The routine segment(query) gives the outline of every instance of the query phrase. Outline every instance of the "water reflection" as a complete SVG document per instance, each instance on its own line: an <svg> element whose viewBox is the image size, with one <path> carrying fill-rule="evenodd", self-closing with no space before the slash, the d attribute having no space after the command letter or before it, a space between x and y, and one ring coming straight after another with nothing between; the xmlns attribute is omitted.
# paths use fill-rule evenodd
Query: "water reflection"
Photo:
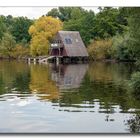
<svg viewBox="0 0 140 140"><path fill-rule="evenodd" d="M87 70L88 66L87 64L71 65L57 65L52 64L48 65L31 65L31 77L30 84L29 86L33 94L34 93L38 93L43 95L38 95L43 99L47 99L51 100L58 99L61 91L65 89L72 89L79 88L82 81Z"/></svg>
<svg viewBox="0 0 140 140"><path fill-rule="evenodd" d="M47 100L58 99L59 95L59 91L58 87L57 87L55 82L51 80L50 72L49 70L49 66L47 65L31 65L30 69L31 67L30 73L31 71L31 76L30 80L29 87L31 91L31 93L35 94L39 94L36 96L39 96L41 100Z"/></svg>
<svg viewBox="0 0 140 140"><path fill-rule="evenodd" d="M20 124L26 128L27 124L31 125L28 132L30 132L36 128L37 132L40 130L35 127L31 127L33 123L37 125L42 131L49 132L60 132L60 124L61 126L61 132L67 131L68 132L72 132L73 129L77 132L123 132L140 133L140 103L138 97L127 92L127 87L124 82L129 79L131 74L134 70L133 64L123 63L100 63L69 65L52 65L54 64L46 65L30 64L30 65L20 62L16 62L0 61L0 111L1 115L0 120L1 125L0 128L0 132L3 132L5 130L13 130L15 127L15 132L17 132ZM5 119L9 119L13 119L13 122L18 122L18 125L8 125L5 121ZM46 127L45 123L47 120L50 130ZM75 117L83 119L77 119L78 122L74 123ZM77 123L81 124L81 127L78 127ZM98 128L93 126L94 124L98 125ZM4 112L7 108L8 113ZM45 116L49 116L46 120ZM7 128L4 127L6 123ZM67 123L65 122L67 119ZM26 121L26 123L22 123Z"/></svg>
<svg viewBox="0 0 140 140"><path fill-rule="evenodd" d="M60 89L68 89L79 88L83 79L88 68L88 64L75 64L71 65L58 65L60 66L55 65L51 65L51 74L52 80L56 82L56 84L59 88Z"/></svg>
<svg viewBox="0 0 140 140"><path fill-rule="evenodd" d="M30 96L29 93L29 87L28 89L30 78L30 71L28 65L25 64L25 63L13 61L12 62L6 61L1 61L0 64L0 92L1 96L0 97L0 101L3 100L9 99L17 97L21 97L21 98L25 96Z"/></svg>

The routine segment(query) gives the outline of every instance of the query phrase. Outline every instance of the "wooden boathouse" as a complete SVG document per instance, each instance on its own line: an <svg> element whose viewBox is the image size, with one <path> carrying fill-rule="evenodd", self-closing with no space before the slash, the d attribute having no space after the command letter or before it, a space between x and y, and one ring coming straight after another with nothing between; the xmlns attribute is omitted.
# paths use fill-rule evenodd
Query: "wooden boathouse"
<svg viewBox="0 0 140 140"><path fill-rule="evenodd" d="M89 56L86 48L83 42L79 32L77 31L58 31L58 32L55 37L53 41L51 43L50 51L49 55L54 58L54 61L65 62L69 62L71 63L77 61L82 61L84 62L88 60L88 56Z"/></svg>
<svg viewBox="0 0 140 140"><path fill-rule="evenodd" d="M52 41L50 47L49 52L49 56L41 56L34 58L28 58L28 62L32 62L37 63L35 62L43 63L47 63L49 60L49 62L64 63L87 62L89 56L86 48L83 42L79 32L77 31L58 31L58 32Z"/></svg>

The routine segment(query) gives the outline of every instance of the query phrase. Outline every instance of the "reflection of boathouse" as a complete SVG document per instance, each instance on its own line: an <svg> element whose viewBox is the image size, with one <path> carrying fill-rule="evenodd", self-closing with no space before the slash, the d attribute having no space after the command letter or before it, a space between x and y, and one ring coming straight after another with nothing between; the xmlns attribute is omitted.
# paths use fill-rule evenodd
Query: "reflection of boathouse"
<svg viewBox="0 0 140 140"><path fill-rule="evenodd" d="M87 60L88 54L85 46L83 42L79 33L80 32L74 31L59 31L55 37L51 44L50 52L50 56L56 58L58 58L62 60L67 60L71 61L76 60Z"/></svg>
<svg viewBox="0 0 140 140"><path fill-rule="evenodd" d="M88 66L87 64L78 64L76 65L63 65L55 66L57 65L52 65L52 73L51 71L52 80L56 82L57 86L59 86L60 89L69 89L76 88L80 87L80 85L86 73Z"/></svg>

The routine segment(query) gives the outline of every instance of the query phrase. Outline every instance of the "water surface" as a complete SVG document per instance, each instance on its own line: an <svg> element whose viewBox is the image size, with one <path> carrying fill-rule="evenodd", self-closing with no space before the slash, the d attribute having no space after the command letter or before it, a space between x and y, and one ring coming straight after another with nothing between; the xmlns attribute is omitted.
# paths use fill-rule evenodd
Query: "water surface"
<svg viewBox="0 0 140 140"><path fill-rule="evenodd" d="M125 81L129 80L131 74L134 70L133 64L125 63L104 63L98 62L90 64L83 64L61 65L58 66L50 64L46 65L33 64L29 64L22 62L10 61L12 62L4 61L0 61L0 133L12 133L16 132L25 133L31 133L35 132L44 133L140 133L140 105L139 98L127 92L127 88L125 84Z"/></svg>

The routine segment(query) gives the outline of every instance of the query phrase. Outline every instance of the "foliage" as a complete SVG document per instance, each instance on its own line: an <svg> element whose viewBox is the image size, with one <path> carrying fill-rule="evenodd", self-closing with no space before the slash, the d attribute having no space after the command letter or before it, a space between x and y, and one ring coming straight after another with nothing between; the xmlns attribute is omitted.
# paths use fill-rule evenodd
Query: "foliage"
<svg viewBox="0 0 140 140"><path fill-rule="evenodd" d="M0 38L1 40L4 33L5 32L7 31L6 26L3 21L4 20L2 15L1 17L0 15Z"/></svg>
<svg viewBox="0 0 140 140"><path fill-rule="evenodd" d="M131 87L133 93L138 94L140 94L140 72L136 72L132 74L131 77L129 86Z"/></svg>
<svg viewBox="0 0 140 140"><path fill-rule="evenodd" d="M48 55L49 50L49 46L48 35L47 34L42 32L43 33L40 33L36 35L33 37L32 38L30 47L31 55L35 56L44 55Z"/></svg>
<svg viewBox="0 0 140 140"><path fill-rule="evenodd" d="M37 20L36 20L32 26L30 26L29 31L29 33L32 37L30 46L31 50L31 54L35 56L41 55L45 55L48 54L49 46L49 41L51 41L56 33L60 30L62 29L62 22L59 20L50 16L43 16L45 17L41 17Z"/></svg>
<svg viewBox="0 0 140 140"><path fill-rule="evenodd" d="M138 8L126 8L125 11L126 16L127 14L128 20L128 31L123 34L124 35L119 35L119 34L115 37L113 39L113 46L115 58L119 59L120 60L138 60L140 57L140 49L139 45L140 47L139 41L140 35L139 31L140 32L139 28L140 24L139 15L140 17L140 9Z"/></svg>
<svg viewBox="0 0 140 140"><path fill-rule="evenodd" d="M58 8L54 8L45 15L47 16L51 16L55 18L59 18L60 20L64 22L65 21L69 21L67 20L71 19L71 12L73 8L74 7L60 7L57 9Z"/></svg>
<svg viewBox="0 0 140 140"><path fill-rule="evenodd" d="M30 53L29 48L30 47L25 47L19 44L17 44L16 47L13 48L13 51L12 56L15 58L19 58L27 56L31 55L30 54L29 51Z"/></svg>
<svg viewBox="0 0 140 140"><path fill-rule="evenodd" d="M130 34L128 33L126 33L122 35L117 35L114 37L113 38L112 53L112 57L119 60L133 60L135 59L135 55L132 49L128 44L129 42L130 44Z"/></svg>
<svg viewBox="0 0 140 140"><path fill-rule="evenodd" d="M28 32L29 25L30 26L33 22L33 20L31 20L26 17L17 17L15 18L10 15L6 16L1 15L0 18L0 41L1 39L0 47L1 51L0 53L0 57L16 57L27 54L26 51L30 49L25 47L27 47L29 46L28 44L30 40L30 36ZM15 47L19 45L19 44L23 47ZM25 48L23 48L24 46ZM20 53L19 51L20 49Z"/></svg>
<svg viewBox="0 0 140 140"><path fill-rule="evenodd" d="M140 72L140 60L137 60L135 64L136 64L137 71L138 69Z"/></svg>
<svg viewBox="0 0 140 140"><path fill-rule="evenodd" d="M17 17L15 18L10 15L6 16L0 16L0 38L2 38L3 34L1 33L7 32L11 33L15 38L16 42L18 42L18 43L22 41L22 40L26 40L26 42L29 42L30 40L30 36L28 32L29 27L29 25L30 27L33 22L33 20L29 19L26 17Z"/></svg>
<svg viewBox="0 0 140 140"><path fill-rule="evenodd" d="M120 60L139 60L140 56L140 43L139 45L140 32L139 28L140 24L140 17L139 19L140 13L140 8L122 8L121 11L123 11L124 15L121 15L127 17L128 21L128 25L126 33L125 31L122 35L119 34L114 37L113 38L113 57ZM121 20L121 22L125 23L126 22Z"/></svg>
<svg viewBox="0 0 140 140"><path fill-rule="evenodd" d="M5 56L8 56L10 59L11 56L12 51L13 53L13 48L15 47L16 43L15 38L9 33L4 33L4 34L1 41L0 46L1 53Z"/></svg>
<svg viewBox="0 0 140 140"><path fill-rule="evenodd" d="M129 28L131 43L129 43L130 46L135 54L137 59L139 59L140 57L140 40L139 42L140 36L140 27L139 29L140 25L140 8L136 7L132 8L128 8L129 18L128 22L129 24Z"/></svg>
<svg viewBox="0 0 140 140"><path fill-rule="evenodd" d="M85 11L82 9L74 8L71 14L71 18L72 17L69 21L64 22L64 30L66 30L79 31L81 36L83 40L86 45L90 43L90 40L94 38L94 27L93 29L95 22L95 16L94 12L91 11L87 12L89 11Z"/></svg>
<svg viewBox="0 0 140 140"><path fill-rule="evenodd" d="M140 56L140 40L139 42L140 34L140 8L123 8L125 7L117 8L105 7L103 8L99 7L99 11L96 15L93 11L86 10L80 7L61 7L57 8L54 8L46 14L48 16L43 16L36 20L32 20L25 17L13 17L10 15L6 16L0 15L0 40L2 40L4 34L8 32L14 39L19 46L19 44L23 47L29 47L29 41L30 43L30 50L32 55L44 55L48 54L49 47L49 43L58 30L62 30L62 21L63 23L63 29L66 30L79 31L82 38L86 46L92 46L93 43L92 40L108 40L112 39L113 44L111 48L111 54L107 58L109 57L121 60L139 60ZM1 51L1 56L4 56L5 51ZM15 52L13 55L18 56ZM10 53L11 57L13 52ZM92 47L90 51L94 48ZM19 56L21 56L21 52L20 54ZM18 48L19 49L19 50L22 48ZM32 41L31 39L32 36ZM1 47L2 49L2 44ZM24 50L23 53L24 55Z"/></svg>
<svg viewBox="0 0 140 140"><path fill-rule="evenodd" d="M99 13L97 13L96 17L96 21L94 29L96 39L97 37L102 38L109 38L113 36L114 36L119 33L120 34L122 33L127 29L125 28L127 24L126 22L128 21L124 22L125 20L125 16L121 16L123 13L121 9L114 8L108 7L104 7L106 8L101 8Z"/></svg>
<svg viewBox="0 0 140 140"><path fill-rule="evenodd" d="M48 11L48 15L52 15L51 16L59 18L60 20L64 22L64 30L79 31L83 40L86 45L90 43L90 39L93 39L93 33L94 35L93 28L95 23L94 22L95 15L93 11L87 11L80 7L59 7L57 10L56 8L52 9L49 13Z"/></svg>
<svg viewBox="0 0 140 140"><path fill-rule="evenodd" d="M55 18L59 18L59 16L60 14L58 9L56 8L52 8L54 9L50 9L52 10L50 11L45 15L47 16L51 16Z"/></svg>
<svg viewBox="0 0 140 140"><path fill-rule="evenodd" d="M83 40L86 45L89 45L91 40L100 38L101 39L109 38L119 33L121 34L126 30L127 22L126 16L127 18L126 10L123 8L101 8L99 13L98 13L95 15L93 11L89 11L82 9L84 8L76 7L60 7L59 9L55 8L48 12L48 15L59 18L60 20L64 21L64 30L66 30L79 31Z"/></svg>
<svg viewBox="0 0 140 140"><path fill-rule="evenodd" d="M96 40L92 42L94 43L92 43L88 46L88 50L89 56L92 60L104 59L109 58L111 57L111 53L112 41L111 39L107 39L105 40Z"/></svg>
<svg viewBox="0 0 140 140"><path fill-rule="evenodd" d="M32 20L31 20L26 17L16 17L18 18L14 18L14 19L11 31L12 35L15 37L16 41L16 42L20 42L24 40L24 41L29 42L31 37L30 36L28 32L29 27L33 24Z"/></svg>
<svg viewBox="0 0 140 140"><path fill-rule="evenodd" d="M129 126L129 131L132 133L139 134L140 132L140 115L138 114L134 115L127 121L128 128Z"/></svg>

